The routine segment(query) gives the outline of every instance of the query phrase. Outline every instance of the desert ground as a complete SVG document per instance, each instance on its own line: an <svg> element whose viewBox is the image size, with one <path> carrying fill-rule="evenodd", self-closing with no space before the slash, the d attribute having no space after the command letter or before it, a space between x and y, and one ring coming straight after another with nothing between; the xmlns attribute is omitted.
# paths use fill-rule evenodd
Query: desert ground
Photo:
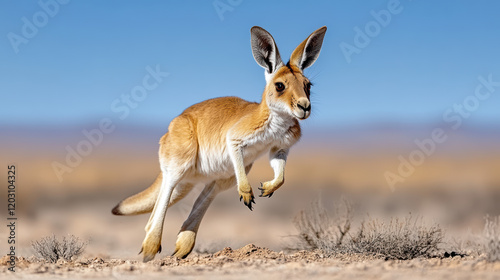
<svg viewBox="0 0 500 280"><path fill-rule="evenodd" d="M101 258L97 257L80 260L68 263L63 261L53 264L22 258L19 262L19 272L14 273L12 278L31 279L165 279L198 279L202 278L217 279L302 279L313 277L317 279L428 279L497 279L500 272L500 264L482 261L475 257L458 257L442 259L438 258L424 259L415 259L407 261L399 261L368 258L364 256L351 256L325 257L321 252L307 251L302 251L292 254L286 254L250 244L236 250L228 247L213 254L205 254L195 253L183 261L173 257L163 257L148 263L144 263L134 260Z"/></svg>
<svg viewBox="0 0 500 280"><path fill-rule="evenodd" d="M162 243L163 251L150 263L142 263L139 251L148 215L128 216L112 216L111 210L120 200L140 191L152 183L159 169L156 156L157 140L163 131L149 129L117 132L98 147L59 183L51 167L53 161L64 162L64 146L78 142L78 137L52 141L60 132L54 131L50 137L31 132L30 138L10 130L2 145L2 164L14 164L18 167L17 194L16 272L10 272L7 256L0 259L0 279L161 279L168 278L191 279L253 279L257 278L300 279L308 278L329 279L359 278L364 279L498 279L500 275L500 261L489 261L484 247L484 217L500 215L499 136L469 137L465 134L453 137L445 148L439 149L404 182L391 189L383 177L384 171L397 171L399 155L407 156L414 148L411 144L414 137L425 137L427 129L410 135L384 131L360 134L347 132L319 137L313 133L305 137L291 153L287 164L286 183L270 198L256 198L255 211L249 211L239 200L235 189L228 190L217 197L202 222L193 253L181 261L171 257L179 228L189 213L201 186L196 187L188 197L169 209L166 218ZM375 254L328 252L312 248L299 248L298 230L293 219L318 198L333 218L342 197L351 200L354 210L351 235L369 218L386 220L411 214L420 216L426 224L438 225L445 235L437 250L428 255L407 260L393 259ZM60 260L55 263L44 261L33 249L31 243L52 234L59 238L73 234L86 244L84 252L70 261ZM265 157L258 161L248 177L255 192L259 182L268 180L273 174L268 162ZM7 231L2 230L1 254L7 255ZM1 212L0 218L6 222L6 213ZM0 199L6 202L6 193L1 193Z"/></svg>

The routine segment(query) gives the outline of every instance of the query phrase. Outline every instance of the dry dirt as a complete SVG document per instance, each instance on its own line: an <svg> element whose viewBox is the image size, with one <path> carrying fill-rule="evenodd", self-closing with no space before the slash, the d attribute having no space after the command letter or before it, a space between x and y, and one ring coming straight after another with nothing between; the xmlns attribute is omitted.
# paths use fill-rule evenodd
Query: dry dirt
<svg viewBox="0 0 500 280"><path fill-rule="evenodd" d="M157 141L164 130L155 130L154 135L132 131L113 134L72 172L65 175L63 183L58 181L51 167L53 161L64 161L66 145L81 140L81 129L74 128L75 138L63 138L66 132L41 138L39 134L14 138L0 149L4 166L15 161L20 171L17 178L18 226L16 235L17 271L10 274L4 258L0 261L0 279L166 279L170 278L193 279L346 279L500 279L500 263L487 263L481 255L447 258L422 258L406 261L396 261L357 255L340 255L328 257L319 252L280 252L289 245L291 235L297 234L292 222L294 216L320 195L326 206L334 207L340 196L346 195L358 206L360 215L389 219L409 212L422 216L431 223L437 222L444 228L447 238L465 242L464 233L469 229L475 234L482 232L485 215L500 216L500 150L496 140L489 145L474 142L462 137L450 137L446 149L440 149L393 191L389 188L383 175L386 170L397 172L399 155L407 156L414 146L397 146L402 143L412 143L415 138L427 137L427 130L417 136L397 137L391 134L386 138L375 135L353 135L339 139L344 133L318 137L323 142L313 142L314 135L307 132L287 161L286 183L271 199L258 198L254 211L250 211L239 201L235 188L220 194L208 210L201 226L193 253L184 261L167 256L173 252L177 233L201 189L196 189L186 198L168 210L162 241L163 253L150 263L142 263L138 254L149 215L119 217L111 215L111 210L121 199L145 189L158 174ZM61 237L71 234L89 242L84 254L73 262L46 263L34 258L31 242L52 234ZM248 179L254 188L274 175L265 157L255 163ZM0 229L0 257L5 256L7 232ZM0 201L6 201L6 192L0 192ZM6 213L1 212L0 220L6 221ZM142 136L135 140L130 135ZM448 244L440 249L448 250Z"/></svg>
<svg viewBox="0 0 500 280"><path fill-rule="evenodd" d="M164 279L168 278L191 279L207 278L218 279L341 279L349 278L378 279L496 279L500 276L500 263L488 263L479 256L468 256L464 257L416 259L407 261L386 260L364 256L354 255L345 255L328 257L320 252L312 251L301 251L290 254L278 252L250 244L236 250L227 247L215 254L204 254L194 253L187 258L182 260L171 257L163 257L148 263L119 259L96 258L82 259L71 262L60 261L56 263L49 263L33 258L18 258L17 271L13 273L7 271L6 256L0 262L0 269L4 277L18 279L115 279Z"/></svg>

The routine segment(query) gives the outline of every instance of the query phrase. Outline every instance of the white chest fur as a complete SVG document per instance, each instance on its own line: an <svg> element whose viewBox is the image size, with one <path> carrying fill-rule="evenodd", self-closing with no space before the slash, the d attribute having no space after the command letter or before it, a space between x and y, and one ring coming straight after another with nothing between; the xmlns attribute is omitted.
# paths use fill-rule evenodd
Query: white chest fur
<svg viewBox="0 0 500 280"><path fill-rule="evenodd" d="M290 147L296 139L293 139L289 132L291 126L295 124L294 119L285 114L271 113L267 122L260 130L242 140L241 145L244 165L246 166L252 163L261 156L269 152L272 147ZM234 167L231 161L228 145L223 145L222 150L214 148L208 149L200 149L197 165L198 173L207 177L207 180L217 178L224 178L234 175Z"/></svg>
<svg viewBox="0 0 500 280"><path fill-rule="evenodd" d="M272 112L266 124L263 129L250 136L243 141L244 150L243 151L246 160L246 155L250 155L256 153L260 153L268 151L275 146L290 146L293 140L289 134L290 127L294 126L294 119L288 115Z"/></svg>

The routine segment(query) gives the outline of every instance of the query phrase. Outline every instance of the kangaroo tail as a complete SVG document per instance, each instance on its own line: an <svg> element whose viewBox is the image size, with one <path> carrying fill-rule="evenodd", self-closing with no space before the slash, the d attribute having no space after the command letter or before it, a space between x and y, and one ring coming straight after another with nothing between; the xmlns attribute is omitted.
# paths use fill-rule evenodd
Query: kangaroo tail
<svg viewBox="0 0 500 280"><path fill-rule="evenodd" d="M134 215L148 213L152 211L156 201L162 182L163 177L161 172L151 186L139 193L129 197L123 200L119 203L111 210L114 215Z"/></svg>

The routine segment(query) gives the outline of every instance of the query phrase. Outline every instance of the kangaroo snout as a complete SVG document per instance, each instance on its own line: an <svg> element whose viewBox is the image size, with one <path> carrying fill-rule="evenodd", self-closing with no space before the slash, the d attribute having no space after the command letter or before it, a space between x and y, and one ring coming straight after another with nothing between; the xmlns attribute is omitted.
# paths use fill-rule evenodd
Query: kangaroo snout
<svg viewBox="0 0 500 280"><path fill-rule="evenodd" d="M311 112L311 106L310 101L306 98L300 98L297 103L296 115L299 119L304 119L308 118Z"/></svg>

